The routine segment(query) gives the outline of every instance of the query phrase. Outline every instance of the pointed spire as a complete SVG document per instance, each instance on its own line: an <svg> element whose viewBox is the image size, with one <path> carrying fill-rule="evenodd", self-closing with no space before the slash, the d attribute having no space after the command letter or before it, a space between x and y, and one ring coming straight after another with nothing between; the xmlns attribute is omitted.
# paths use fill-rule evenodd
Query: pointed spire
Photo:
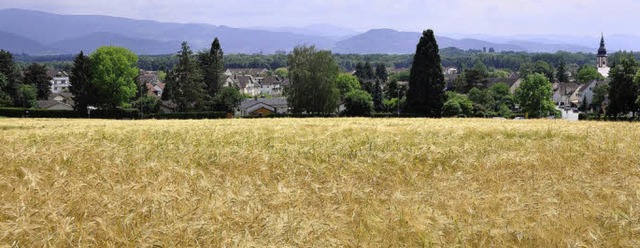
<svg viewBox="0 0 640 248"><path fill-rule="evenodd" d="M598 55L601 56L606 56L607 52L606 50L604 36L602 32L601 37L601 39L600 46L598 50Z"/></svg>

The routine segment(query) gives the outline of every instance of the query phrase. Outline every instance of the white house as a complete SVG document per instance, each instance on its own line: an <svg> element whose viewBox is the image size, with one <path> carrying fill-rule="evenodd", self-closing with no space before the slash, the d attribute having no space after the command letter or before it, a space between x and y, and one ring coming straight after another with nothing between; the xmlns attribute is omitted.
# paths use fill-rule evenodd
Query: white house
<svg viewBox="0 0 640 248"><path fill-rule="evenodd" d="M266 95L275 96L279 96L283 95L283 89L282 80L276 76L269 76L259 79L258 83L260 84L260 93Z"/></svg>
<svg viewBox="0 0 640 248"><path fill-rule="evenodd" d="M50 81L51 85L51 92L55 94L66 92L68 91L71 84L68 73L64 72L65 71L60 71L55 74Z"/></svg>

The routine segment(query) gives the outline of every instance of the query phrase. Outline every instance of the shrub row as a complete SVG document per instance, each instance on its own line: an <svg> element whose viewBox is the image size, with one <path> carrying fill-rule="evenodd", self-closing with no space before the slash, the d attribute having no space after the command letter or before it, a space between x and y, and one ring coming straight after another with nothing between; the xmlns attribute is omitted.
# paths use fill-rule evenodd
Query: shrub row
<svg viewBox="0 0 640 248"><path fill-rule="evenodd" d="M7 117L22 118L20 117L31 118L80 118L81 116L80 114L74 111L62 110L53 110L35 109L13 108L0 108L0 116Z"/></svg>
<svg viewBox="0 0 640 248"><path fill-rule="evenodd" d="M579 120L603 121L631 121L629 122L636 121L640 121L640 117L620 117L608 116L592 114L580 113L579 116Z"/></svg>
<svg viewBox="0 0 640 248"><path fill-rule="evenodd" d="M173 113L162 113L150 114L144 118L163 119L221 119L229 117L226 112L175 112Z"/></svg>

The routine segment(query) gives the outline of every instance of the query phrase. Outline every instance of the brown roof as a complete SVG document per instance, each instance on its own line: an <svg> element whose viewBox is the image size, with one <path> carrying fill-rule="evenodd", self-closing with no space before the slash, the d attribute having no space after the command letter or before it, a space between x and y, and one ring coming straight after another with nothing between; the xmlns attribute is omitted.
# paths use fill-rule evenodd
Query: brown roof
<svg viewBox="0 0 640 248"><path fill-rule="evenodd" d="M247 85L251 83L253 83L253 77L251 76L237 76L236 79L238 83L238 86L243 89L246 88Z"/></svg>
<svg viewBox="0 0 640 248"><path fill-rule="evenodd" d="M555 91L559 92L560 94L567 95L573 94L573 93L581 86L575 83L555 83L553 86Z"/></svg>
<svg viewBox="0 0 640 248"><path fill-rule="evenodd" d="M260 81L260 84L263 85L271 85L280 84L281 82L280 78L279 78L276 76L268 76L266 77Z"/></svg>

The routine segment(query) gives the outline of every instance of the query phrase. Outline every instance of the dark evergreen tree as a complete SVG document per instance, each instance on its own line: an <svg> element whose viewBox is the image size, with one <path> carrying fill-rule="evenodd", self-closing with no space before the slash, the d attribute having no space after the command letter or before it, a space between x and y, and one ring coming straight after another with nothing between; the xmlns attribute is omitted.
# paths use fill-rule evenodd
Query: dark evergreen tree
<svg viewBox="0 0 640 248"><path fill-rule="evenodd" d="M565 64L564 60L561 60L557 70L557 76L556 76L559 82L561 82L565 83L569 81L567 74L566 64Z"/></svg>
<svg viewBox="0 0 640 248"><path fill-rule="evenodd" d="M87 111L87 107L95 104L96 94L96 90L92 83L92 67L90 58L81 51L74 59L74 65L71 71L70 80L72 83L69 89L73 97L75 104L75 110L84 115Z"/></svg>
<svg viewBox="0 0 640 248"><path fill-rule="evenodd" d="M51 92L51 84L50 80L52 79L47 73L47 69L44 65L33 63L25 69L24 74L23 83L27 85L31 85L35 87L37 91L37 99L42 100L47 100Z"/></svg>
<svg viewBox="0 0 640 248"><path fill-rule="evenodd" d="M611 79L609 90L609 104L607 108L607 115L612 116L624 115L630 112L636 112L637 108L636 101L638 97L638 86L633 82L638 69L638 64L633 57L629 56L630 57L623 58L619 64L614 65L609 74Z"/></svg>
<svg viewBox="0 0 640 248"><path fill-rule="evenodd" d="M186 42L182 42L181 50L177 55L179 62L167 76L166 84L169 88L169 97L176 105L178 111L189 111L196 110L201 107L204 100L205 88L198 66L194 60L192 51Z"/></svg>
<svg viewBox="0 0 640 248"><path fill-rule="evenodd" d="M383 111L384 107L383 102L383 95L382 90L381 79L376 79L374 86L373 92L373 96L374 110L378 112Z"/></svg>
<svg viewBox="0 0 640 248"><path fill-rule="evenodd" d="M355 73L354 75L360 80L365 78L364 65L363 63L359 62L356 65L355 69Z"/></svg>
<svg viewBox="0 0 640 248"><path fill-rule="evenodd" d="M413 63L410 73L409 89L407 95L407 107L409 112L423 114L430 117L437 117L441 116L442 107L446 98L444 92L445 86L445 82L441 64L441 59L439 53L439 48L432 30L428 30L423 32L422 36L417 46L416 52L414 56Z"/></svg>
<svg viewBox="0 0 640 248"><path fill-rule="evenodd" d="M214 98L220 90L222 85L224 69L223 56L223 52L219 41L217 36L212 43L211 47L209 51L199 54L200 66L203 76L203 80L206 86L206 94L208 99L210 100Z"/></svg>
<svg viewBox="0 0 640 248"><path fill-rule="evenodd" d="M381 80L382 80L383 83L388 81L388 75L387 70L385 65L381 63L380 63L378 64L377 64L375 72L377 78Z"/></svg>
<svg viewBox="0 0 640 248"><path fill-rule="evenodd" d="M376 75L374 70L369 62L366 62L364 65L364 77L363 79L369 80L374 79Z"/></svg>
<svg viewBox="0 0 640 248"><path fill-rule="evenodd" d="M13 104L18 104L16 100L18 93L18 89L20 85L20 74L17 66L14 61L13 55L9 52L4 50L0 50L0 74L3 74L5 78L5 82L2 90L7 94L4 94L7 100L11 100Z"/></svg>

